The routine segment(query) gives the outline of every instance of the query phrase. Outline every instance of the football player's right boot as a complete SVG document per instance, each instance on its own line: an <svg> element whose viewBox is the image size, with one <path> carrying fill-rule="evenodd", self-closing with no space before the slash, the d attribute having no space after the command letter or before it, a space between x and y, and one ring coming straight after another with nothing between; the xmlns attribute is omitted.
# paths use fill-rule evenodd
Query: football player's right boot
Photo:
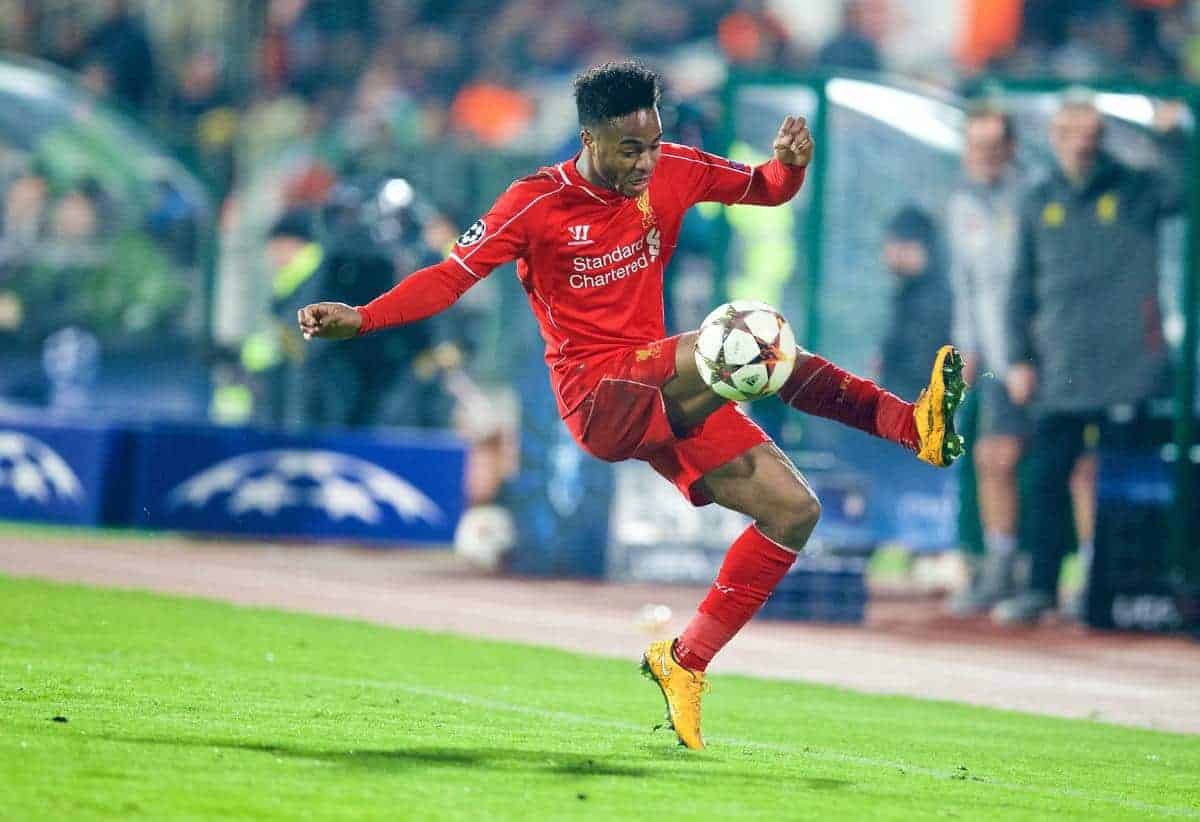
<svg viewBox="0 0 1200 822"><path fill-rule="evenodd" d="M673 639L652 643L643 655L642 672L658 685L666 703L668 724L675 732L680 743L690 749L700 750L705 747L701 732L701 698L709 688L703 672L690 670L679 664L672 653Z"/></svg>

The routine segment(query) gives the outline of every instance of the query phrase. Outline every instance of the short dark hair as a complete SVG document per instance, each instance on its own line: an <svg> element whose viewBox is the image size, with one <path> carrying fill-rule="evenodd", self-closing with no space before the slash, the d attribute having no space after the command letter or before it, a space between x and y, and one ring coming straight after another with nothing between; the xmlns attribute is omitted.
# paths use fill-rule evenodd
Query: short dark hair
<svg viewBox="0 0 1200 822"><path fill-rule="evenodd" d="M1015 141L1015 125L1011 113L994 102L986 101L972 104L966 112L966 120L967 124L983 119L996 118L1000 120L1005 141L1011 143Z"/></svg>
<svg viewBox="0 0 1200 822"><path fill-rule="evenodd" d="M584 126L594 126L639 110L654 107L659 101L661 90L661 77L635 59L621 62L608 62L593 67L576 77L573 85L580 124Z"/></svg>

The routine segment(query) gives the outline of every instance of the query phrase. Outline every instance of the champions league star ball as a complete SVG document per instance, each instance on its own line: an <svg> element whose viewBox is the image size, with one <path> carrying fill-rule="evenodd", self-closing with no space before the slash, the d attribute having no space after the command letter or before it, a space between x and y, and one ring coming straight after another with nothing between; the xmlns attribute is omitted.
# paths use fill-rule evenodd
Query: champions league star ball
<svg viewBox="0 0 1200 822"><path fill-rule="evenodd" d="M751 301L735 301L721 306L708 315L700 327L695 350L695 360L701 377L720 396L733 401L752 401L775 394L786 382L794 366L797 350L793 331L787 321L772 307L764 303Z"/></svg>

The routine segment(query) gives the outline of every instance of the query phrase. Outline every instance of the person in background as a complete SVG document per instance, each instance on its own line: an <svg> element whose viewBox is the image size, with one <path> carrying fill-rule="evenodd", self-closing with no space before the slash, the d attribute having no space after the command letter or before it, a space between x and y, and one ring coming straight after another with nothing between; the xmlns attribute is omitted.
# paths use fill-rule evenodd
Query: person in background
<svg viewBox="0 0 1200 822"><path fill-rule="evenodd" d="M897 211L887 225L883 247L883 260L895 283L888 329L881 348L880 382L890 386L897 395L913 400L928 383L929 364L950 333L951 300L935 225L928 213L912 204Z"/></svg>
<svg viewBox="0 0 1200 822"><path fill-rule="evenodd" d="M837 34L822 46L817 55L817 66L823 69L845 69L875 72L884 68L879 49L879 40L887 18L887 8L882 0L845 0L842 9L842 24Z"/></svg>
<svg viewBox="0 0 1200 822"><path fill-rule="evenodd" d="M972 448L985 553L983 561L969 588L954 595L947 604L949 612L961 617L984 613L996 604L1017 594L1015 575L1018 507L1017 468L1030 427L1026 409L1011 403L1002 381L1009 361L1005 314L1017 247L1021 184L1014 160L1016 143L1013 122L1008 114L994 107L982 106L967 112L962 178L947 204L950 262L950 280L954 295L954 320L952 337L965 358L965 376L972 385L978 409L978 426Z"/></svg>
<svg viewBox="0 0 1200 822"><path fill-rule="evenodd" d="M155 58L152 43L144 25L130 10L128 0L109 0L107 17L88 36L85 44L82 71L86 84L99 93L111 93L118 101L136 111L141 111L149 105L155 90L156 76Z"/></svg>
<svg viewBox="0 0 1200 822"><path fill-rule="evenodd" d="M1168 363L1159 303L1159 222L1178 207L1177 198L1157 174L1121 164L1102 149L1104 122L1090 97L1069 96L1052 120L1050 134L1055 163L1049 177L1032 188L1023 203L1019 246L1007 314L1012 363L1005 376L1011 401L1032 408L1033 428L1029 442L1030 480L1028 497L1022 506L1021 540L1033 557L1029 590L996 606L992 615L1000 623L1031 623L1055 606L1061 562L1069 540L1066 518L1069 478L1092 438L1103 441L1114 417L1133 416L1146 401L1162 392ZM1091 531L1079 528L1078 541L1085 572L1090 563Z"/></svg>
<svg viewBox="0 0 1200 822"><path fill-rule="evenodd" d="M369 352L331 351L307 352L299 335L286 323L313 293L333 286L352 291L370 290L391 282L391 264L385 255L371 252L369 244L353 255L338 254L340 239L323 231L317 209L294 209L283 214L269 232L266 250L272 273L270 315L262 328L243 341L240 360L255 389L254 417L258 422L293 428L328 426L361 426L375 422L374 410L381 386L371 377L388 367L378 345ZM373 371L367 358L378 360ZM316 373L324 375L318 384Z"/></svg>

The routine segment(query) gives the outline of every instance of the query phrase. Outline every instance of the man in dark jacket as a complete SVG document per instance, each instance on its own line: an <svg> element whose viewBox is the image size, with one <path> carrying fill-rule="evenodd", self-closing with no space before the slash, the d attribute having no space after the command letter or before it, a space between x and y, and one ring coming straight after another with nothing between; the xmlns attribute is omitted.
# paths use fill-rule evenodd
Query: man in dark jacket
<svg viewBox="0 0 1200 822"><path fill-rule="evenodd" d="M1005 380L1013 403L1032 407L1035 426L1028 450L1031 459L1029 499L1022 504L1022 541L1034 558L1028 592L998 605L992 614L1000 622L1030 622L1055 605L1059 568L1069 536L1064 513L1069 509L1068 478L1085 449L1085 431L1096 431L1102 440L1112 411L1122 407L1131 413L1163 389L1167 362L1158 298L1159 221L1177 207L1164 182L1153 173L1123 165L1102 151L1103 119L1091 101L1071 100L1064 104L1052 121L1050 136L1056 163L1051 175L1031 190L1022 209L1020 243L1007 315L1012 361ZM1081 555L1087 563L1090 538L1081 534Z"/></svg>
<svg viewBox="0 0 1200 822"><path fill-rule="evenodd" d="M271 229L266 250L273 267L271 319L245 341L241 353L243 368L256 379L257 421L292 428L427 424L423 407L435 389L412 378L412 364L431 344L429 328L406 329L407 333L383 338L354 352L334 347L306 348L293 323L298 308L312 301L314 294L336 293L353 303L369 301L370 296L394 284L394 267L388 254L354 224L334 219L321 219L313 212L298 210L285 213Z"/></svg>
<svg viewBox="0 0 1200 822"><path fill-rule="evenodd" d="M901 397L913 401L928 382L929 362L950 334L952 299L934 222L926 212L913 205L907 205L896 212L887 225L883 249L884 262L895 281L890 313L891 319L881 347L880 381Z"/></svg>

